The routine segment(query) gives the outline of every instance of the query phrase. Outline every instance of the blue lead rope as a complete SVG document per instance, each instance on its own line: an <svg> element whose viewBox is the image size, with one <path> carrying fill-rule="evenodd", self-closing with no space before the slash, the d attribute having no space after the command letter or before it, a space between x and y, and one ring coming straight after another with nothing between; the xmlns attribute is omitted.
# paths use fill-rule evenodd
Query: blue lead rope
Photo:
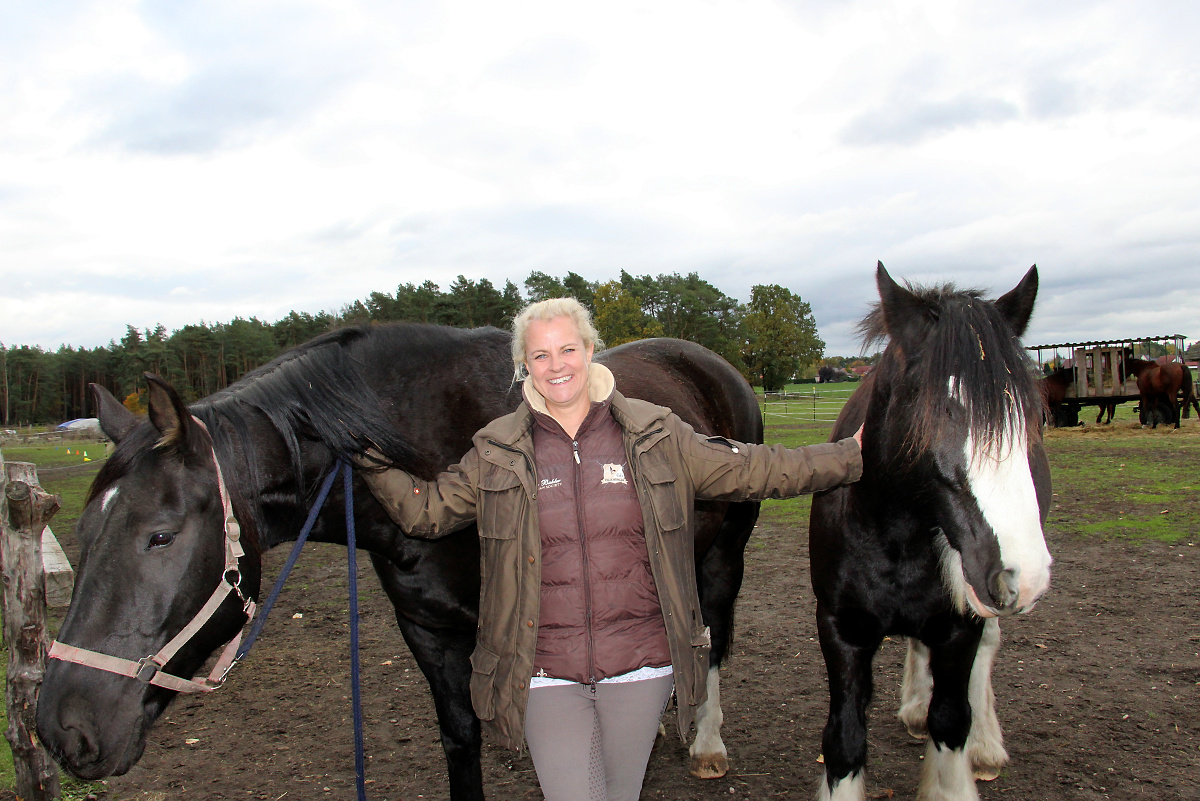
<svg viewBox="0 0 1200 801"><path fill-rule="evenodd" d="M247 637L237 652L234 663L240 662L248 653L261 632L286 580L296 563L339 472L343 472L349 572L349 602L351 649L352 700L355 735L355 763L357 796L359 801L366 801L365 786L365 751L360 684L359 636L356 550L352 484L353 474L351 466L343 459L338 462L326 477L290 554Z"/></svg>
<svg viewBox="0 0 1200 801"><path fill-rule="evenodd" d="M343 468L344 482L344 493L349 572L349 598L352 698L355 744L355 765L358 801L366 801L365 786L365 750L361 701L360 677L359 624L355 530L355 517L353 508L352 471L350 465L343 460L338 467Z"/></svg>

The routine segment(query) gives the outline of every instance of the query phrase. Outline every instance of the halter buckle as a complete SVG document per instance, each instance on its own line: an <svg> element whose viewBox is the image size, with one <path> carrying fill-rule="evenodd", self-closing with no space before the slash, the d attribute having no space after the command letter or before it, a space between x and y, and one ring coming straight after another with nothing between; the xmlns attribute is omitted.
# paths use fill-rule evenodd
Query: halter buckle
<svg viewBox="0 0 1200 801"><path fill-rule="evenodd" d="M162 668L154 659L154 656L146 656L139 660L137 664L137 671L134 677L139 681L145 683L151 683L153 679Z"/></svg>

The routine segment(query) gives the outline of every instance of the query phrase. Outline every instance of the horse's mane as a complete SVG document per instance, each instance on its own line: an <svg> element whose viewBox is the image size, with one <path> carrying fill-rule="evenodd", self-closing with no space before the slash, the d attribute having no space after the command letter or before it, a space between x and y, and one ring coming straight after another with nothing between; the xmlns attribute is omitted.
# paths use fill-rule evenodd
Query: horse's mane
<svg viewBox="0 0 1200 801"><path fill-rule="evenodd" d="M999 309L978 290L961 290L949 283L928 287L905 283L919 302L921 320L903 320L904 333L889 331L881 303L876 302L858 326L864 349L890 339L876 371L876 387L895 392L907 381L904 398L909 426L903 438L912 453L921 453L939 440L958 401L967 409L969 433L985 449L1001 446L1000 438L1017 422L1023 422L1027 431L1038 431L1043 397L1035 380L1035 365Z"/></svg>
<svg viewBox="0 0 1200 801"><path fill-rule="evenodd" d="M384 369L401 371L416 358L428 359L429 354L447 353L465 341L496 333L494 328L466 329L412 323L352 326L329 332L289 351L204 400L194 411L203 419L207 414L231 423L246 441L243 404L261 411L284 440L299 475L299 439L319 440L335 458L351 459L374 447L391 463L421 476L434 473L434 458L405 436L389 412L393 399L380 396L372 375Z"/></svg>
<svg viewBox="0 0 1200 801"><path fill-rule="evenodd" d="M243 465L248 472L244 481L234 480L226 468L226 479L238 519L254 521L253 530L244 531L250 541L263 526L260 505L248 502L247 487L262 486L262 477L251 425L250 409L261 411L285 444L301 502L307 493L301 456L301 439L320 441L330 452L326 470L340 459L351 459L373 447L383 454L386 462L427 478L436 473L436 459L405 436L388 412L392 399L380 396L371 377L383 368L403 371L405 365L415 365L418 377L425 364L465 342L496 337L497 328L458 329L442 326L402 323L341 328L295 347L226 388L195 403L188 410L208 427L220 465ZM161 444L160 433L148 424L131 427L113 454L105 462L88 492L87 504L94 500ZM207 444L192 456L208 459Z"/></svg>

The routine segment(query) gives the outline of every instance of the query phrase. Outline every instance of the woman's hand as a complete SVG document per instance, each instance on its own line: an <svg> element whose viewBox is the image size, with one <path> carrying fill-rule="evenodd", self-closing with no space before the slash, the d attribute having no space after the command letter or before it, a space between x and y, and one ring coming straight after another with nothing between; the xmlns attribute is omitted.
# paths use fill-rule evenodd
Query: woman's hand
<svg viewBox="0 0 1200 801"><path fill-rule="evenodd" d="M859 429L854 433L853 438L858 444L861 451L862 447L862 440L864 427L865 423L864 425L860 425Z"/></svg>

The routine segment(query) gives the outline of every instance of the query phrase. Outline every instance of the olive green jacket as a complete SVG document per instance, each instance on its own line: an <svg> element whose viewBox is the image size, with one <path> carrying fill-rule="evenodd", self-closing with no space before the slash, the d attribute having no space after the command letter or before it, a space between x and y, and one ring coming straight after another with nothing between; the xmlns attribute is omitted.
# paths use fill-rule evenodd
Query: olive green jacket
<svg viewBox="0 0 1200 801"><path fill-rule="evenodd" d="M438 538L477 521L481 548L481 586L479 623L471 683L472 704L485 729L499 744L518 750L523 747L524 717L538 631L540 592L540 539L532 436L533 414L524 403L517 411L493 421L474 436L474 447L460 462L427 483L399 470L362 473L372 491L405 533L422 538ZM698 499L741 501L791 497L858 480L862 467L859 445L852 439L796 449L743 444L720 437L704 437L666 408L623 396L614 390L610 371L594 363L588 379L592 400L600 400L612 393L611 412L623 430L629 464L643 511L647 549L663 612L673 665L681 737L686 735L698 706L705 700L710 638L700 612L694 556L694 501ZM526 399L541 411L546 403L526 381Z"/></svg>

